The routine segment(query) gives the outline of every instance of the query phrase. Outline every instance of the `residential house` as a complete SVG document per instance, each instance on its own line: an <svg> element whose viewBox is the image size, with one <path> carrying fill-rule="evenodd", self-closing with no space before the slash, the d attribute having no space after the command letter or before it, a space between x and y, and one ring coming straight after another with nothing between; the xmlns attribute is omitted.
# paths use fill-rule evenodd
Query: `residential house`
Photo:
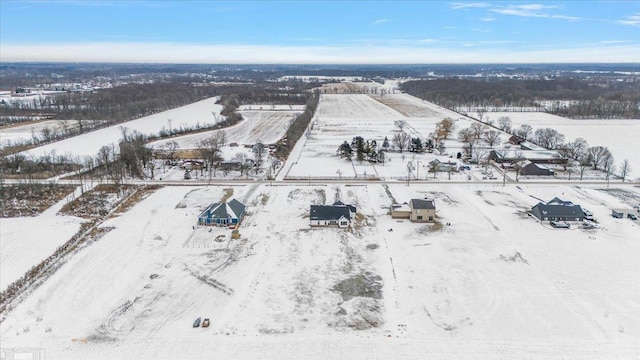
<svg viewBox="0 0 640 360"><path fill-rule="evenodd" d="M454 161L443 162L438 159L434 159L428 163L431 172L434 168L437 172L457 172L458 170L458 164Z"/></svg>
<svg viewBox="0 0 640 360"><path fill-rule="evenodd" d="M489 158L499 164L506 163L510 163L527 160L533 163L542 164L565 164L569 161L567 158L562 156L558 151L552 150L515 150L509 149L507 150L492 150L489 155Z"/></svg>
<svg viewBox="0 0 640 360"><path fill-rule="evenodd" d="M234 199L230 201L221 203L214 203L207 207L198 217L198 225L211 225L222 226L235 225L240 223L246 211L245 205Z"/></svg>
<svg viewBox="0 0 640 360"><path fill-rule="evenodd" d="M545 204L541 202L534 206L531 211L532 215L542 221L582 221L585 216L584 212L580 205L576 205L569 201L564 201L556 197Z"/></svg>
<svg viewBox="0 0 640 360"><path fill-rule="evenodd" d="M409 205L411 209L410 221L415 222L435 222L436 211L435 202L433 199L411 199Z"/></svg>
<svg viewBox="0 0 640 360"><path fill-rule="evenodd" d="M356 207L352 205L347 205L339 201L331 205L310 205L310 226L315 227L323 226L321 227L336 227L345 228L351 225L352 220L355 216L356 211Z"/></svg>

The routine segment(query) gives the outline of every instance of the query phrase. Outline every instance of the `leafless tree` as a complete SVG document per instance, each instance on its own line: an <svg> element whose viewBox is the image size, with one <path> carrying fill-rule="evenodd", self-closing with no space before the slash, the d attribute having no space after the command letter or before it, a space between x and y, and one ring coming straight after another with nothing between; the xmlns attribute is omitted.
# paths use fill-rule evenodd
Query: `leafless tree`
<svg viewBox="0 0 640 360"><path fill-rule="evenodd" d="M483 135L483 137L485 141L492 149L494 145L495 145L499 144L500 132L499 132L495 130L488 130L490 131L486 131Z"/></svg>
<svg viewBox="0 0 640 360"><path fill-rule="evenodd" d="M401 132L403 132L404 128L407 126L407 122L404 120L395 120L394 123L395 126L398 127Z"/></svg>
<svg viewBox="0 0 640 360"><path fill-rule="evenodd" d="M260 141L258 141L252 148L252 152L254 153L254 157L257 165L258 167L261 166L263 156L266 151L266 148L264 144Z"/></svg>
<svg viewBox="0 0 640 360"><path fill-rule="evenodd" d="M472 132L474 137L476 140L480 140L484 133L485 132L486 132L488 128L487 126L483 124L478 122L475 122L471 124L470 128Z"/></svg>
<svg viewBox="0 0 640 360"><path fill-rule="evenodd" d="M472 158L477 164L481 164L482 163L484 159L488 157L488 153L487 149L482 147L477 146L473 148L472 153Z"/></svg>
<svg viewBox="0 0 640 360"><path fill-rule="evenodd" d="M455 122L450 118L445 118L436 124L436 131L434 132L438 133L440 139L447 139L452 132L455 128Z"/></svg>
<svg viewBox="0 0 640 360"><path fill-rule="evenodd" d="M629 162L629 159L624 159L620 165L619 164L620 172L619 174L623 182L624 182L627 176L630 172L632 169L632 168Z"/></svg>
<svg viewBox="0 0 640 360"><path fill-rule="evenodd" d="M595 146L587 149L587 157L594 169L594 170L598 170L599 167L605 165L608 158L612 157L610 152L607 147L599 146Z"/></svg>
<svg viewBox="0 0 640 360"><path fill-rule="evenodd" d="M220 155L220 150L224 143L225 135L225 131L217 131L206 139L202 139L198 145L198 151L200 156L203 160L209 172L209 178L211 178L212 170L214 170L218 167L214 164L216 164L223 159ZM215 173L212 175L215 176Z"/></svg>
<svg viewBox="0 0 640 360"><path fill-rule="evenodd" d="M512 122L510 118L508 117L502 117L498 118L498 127L502 130L508 133L510 133L511 132Z"/></svg>
<svg viewBox="0 0 640 360"><path fill-rule="evenodd" d="M164 144L162 147L164 154L169 161L171 165L175 165L175 157L177 150L179 146L178 142L174 140L173 140Z"/></svg>
<svg viewBox="0 0 640 360"><path fill-rule="evenodd" d="M395 134L394 135L392 139L393 143L399 150L402 153L404 149L406 149L409 145L411 137L407 133L403 132Z"/></svg>
<svg viewBox="0 0 640 360"><path fill-rule="evenodd" d="M522 124L516 131L516 135L525 140L525 141L529 140L529 139L533 133L533 130L531 126L526 124Z"/></svg>

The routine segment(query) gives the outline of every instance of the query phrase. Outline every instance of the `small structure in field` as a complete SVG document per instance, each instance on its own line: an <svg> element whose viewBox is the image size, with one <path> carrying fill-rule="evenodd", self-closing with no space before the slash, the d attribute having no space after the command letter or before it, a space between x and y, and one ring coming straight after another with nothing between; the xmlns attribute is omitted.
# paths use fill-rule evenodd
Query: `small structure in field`
<svg viewBox="0 0 640 360"><path fill-rule="evenodd" d="M564 201L556 197L545 204L541 202L534 206L531 211L531 214L542 221L552 221L556 222L567 221L583 221L585 215L583 210L580 205L574 204L569 201Z"/></svg>
<svg viewBox="0 0 640 360"><path fill-rule="evenodd" d="M355 217L356 207L352 205L348 205L338 201L332 205L310 205L310 226L315 227L336 227L345 228L351 225L351 221Z"/></svg>
<svg viewBox="0 0 640 360"><path fill-rule="evenodd" d="M214 203L207 207L198 217L198 225L203 225L226 226L239 224L246 211L246 206L235 199L230 201L222 203Z"/></svg>
<svg viewBox="0 0 640 360"><path fill-rule="evenodd" d="M554 176L554 171L550 169L543 165L538 164L531 162L526 162L525 166L522 166L520 170L520 174L526 176Z"/></svg>
<svg viewBox="0 0 640 360"><path fill-rule="evenodd" d="M435 222L436 210L435 201L432 199L411 199L409 203L397 204L391 204L391 214L392 218L401 218L408 219L413 222Z"/></svg>

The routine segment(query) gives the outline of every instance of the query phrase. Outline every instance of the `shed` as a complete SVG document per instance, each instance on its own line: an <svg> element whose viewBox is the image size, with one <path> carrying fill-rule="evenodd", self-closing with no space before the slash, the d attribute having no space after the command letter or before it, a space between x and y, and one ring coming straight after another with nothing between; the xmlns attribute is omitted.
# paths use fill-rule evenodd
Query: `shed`
<svg viewBox="0 0 640 360"><path fill-rule="evenodd" d="M531 162L527 162L520 170L521 175L530 176L553 176L554 174L553 170L550 169L543 165L538 164Z"/></svg>

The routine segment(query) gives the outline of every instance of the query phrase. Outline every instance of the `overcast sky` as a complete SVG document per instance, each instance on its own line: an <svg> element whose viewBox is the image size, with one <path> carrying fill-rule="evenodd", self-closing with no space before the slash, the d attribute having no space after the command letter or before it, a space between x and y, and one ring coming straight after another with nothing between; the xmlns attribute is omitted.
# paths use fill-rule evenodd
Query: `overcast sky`
<svg viewBox="0 0 640 360"><path fill-rule="evenodd" d="M181 63L519 63L590 62L640 62L640 1L489 1L485 2L459 1L233 1L96 1L82 0L30 1L0 0L0 61L73 61Z"/></svg>

